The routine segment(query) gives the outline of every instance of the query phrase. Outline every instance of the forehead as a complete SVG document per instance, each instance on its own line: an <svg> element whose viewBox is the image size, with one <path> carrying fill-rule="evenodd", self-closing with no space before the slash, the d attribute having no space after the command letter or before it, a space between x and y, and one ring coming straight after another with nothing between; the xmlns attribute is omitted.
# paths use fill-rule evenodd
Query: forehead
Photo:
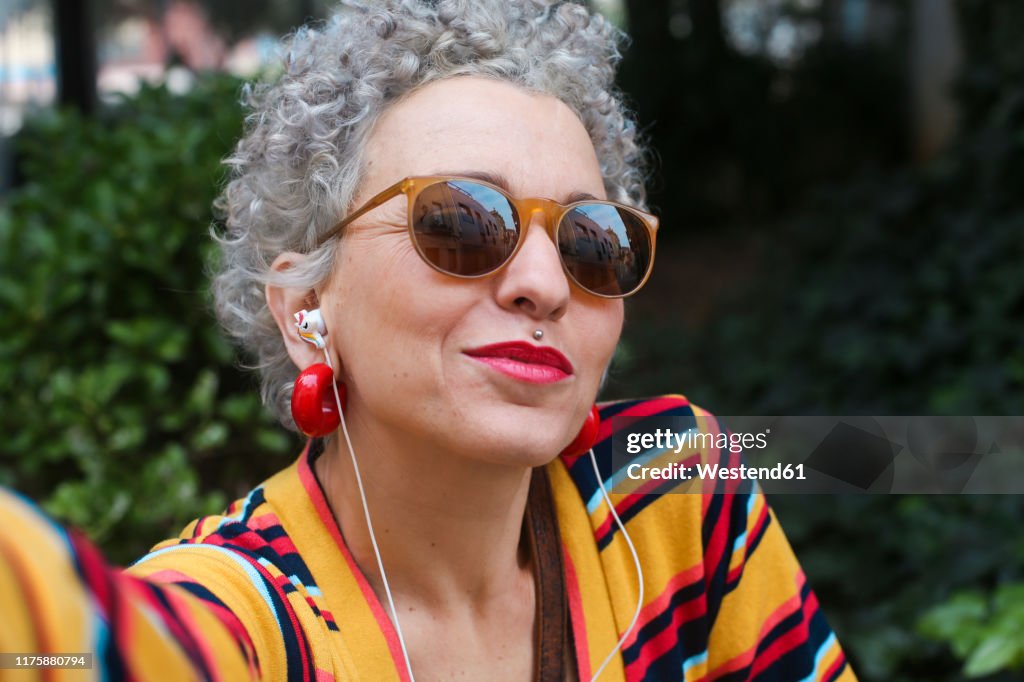
<svg viewBox="0 0 1024 682"><path fill-rule="evenodd" d="M480 77L462 76L435 82L421 88L388 109L377 122L368 141L363 188L369 194L404 177L463 171L488 172L508 179L511 191L516 195L561 198L577 191L605 197L598 161L590 137L582 123L571 109L555 97L529 92L514 85Z"/></svg>

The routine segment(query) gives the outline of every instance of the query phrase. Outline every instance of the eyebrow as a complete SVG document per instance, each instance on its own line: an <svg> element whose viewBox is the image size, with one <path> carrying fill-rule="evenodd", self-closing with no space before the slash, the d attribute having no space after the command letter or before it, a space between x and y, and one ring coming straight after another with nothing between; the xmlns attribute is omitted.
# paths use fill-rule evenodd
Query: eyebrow
<svg viewBox="0 0 1024 682"><path fill-rule="evenodd" d="M434 175L446 175L476 179L492 184L504 190L510 194L513 194L510 183L502 174L484 171L463 170L459 171L438 172ZM594 200L599 200L597 197L589 193L579 191L575 191L569 195L563 203L568 205L579 201Z"/></svg>

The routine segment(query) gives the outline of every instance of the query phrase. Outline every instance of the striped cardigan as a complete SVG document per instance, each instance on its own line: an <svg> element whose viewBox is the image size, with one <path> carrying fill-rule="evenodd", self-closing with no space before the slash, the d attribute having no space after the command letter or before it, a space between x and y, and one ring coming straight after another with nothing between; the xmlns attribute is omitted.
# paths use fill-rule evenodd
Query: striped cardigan
<svg viewBox="0 0 1024 682"><path fill-rule="evenodd" d="M94 652L101 679L311 680L407 680L397 636L385 610L346 548L313 472L308 446L296 462L230 506L223 516L202 517L187 526L179 537L162 543L126 571L108 568L88 542L48 521L24 500L0 490L0 635L0 652ZM645 599L637 626L602 676L601 680L855 680L853 674L769 506L760 492L719 494L661 494L657 490L610 496L635 545L644 571ZM588 680L631 621L637 598L636 574L629 550L599 491L590 458L557 459L547 466L561 533L577 669L582 680ZM615 481L611 455L612 416L707 415L679 396L606 404L595 454L605 483Z"/></svg>

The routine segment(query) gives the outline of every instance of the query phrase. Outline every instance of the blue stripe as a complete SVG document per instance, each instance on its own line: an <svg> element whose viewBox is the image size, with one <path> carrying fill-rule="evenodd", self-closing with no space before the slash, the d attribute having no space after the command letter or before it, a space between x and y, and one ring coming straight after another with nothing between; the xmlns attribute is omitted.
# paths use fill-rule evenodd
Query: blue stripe
<svg viewBox="0 0 1024 682"><path fill-rule="evenodd" d="M816 673L821 661L826 653L836 642L835 634L830 632L829 636L822 644L819 648L815 656L811 673L798 682L810 682L816 679Z"/></svg>
<svg viewBox="0 0 1024 682"><path fill-rule="evenodd" d="M706 649L700 653L690 657L684 661L682 667L684 680L688 671L695 666L703 664L706 665L708 657L708 653Z"/></svg>
<svg viewBox="0 0 1024 682"><path fill-rule="evenodd" d="M746 521L743 531L735 540L732 550L733 554L734 554L745 545L747 537L747 530L753 510L756 499L755 495L749 495L746 513Z"/></svg>
<svg viewBox="0 0 1024 682"><path fill-rule="evenodd" d="M249 492L239 510L236 514L223 516L218 524L217 531L221 530L226 524L234 522L239 522L249 517L253 511L252 506L254 498L258 493L262 493L262 487L257 487ZM261 494L261 502L263 501Z"/></svg>
<svg viewBox="0 0 1024 682"><path fill-rule="evenodd" d="M104 665L105 653L110 645L109 640L109 630L106 624L99 615L100 609L96 608L93 619L95 636L94 641L95 658L100 660L94 661L94 666L100 673L102 682L109 682L111 679L110 675L111 671L108 665Z"/></svg>

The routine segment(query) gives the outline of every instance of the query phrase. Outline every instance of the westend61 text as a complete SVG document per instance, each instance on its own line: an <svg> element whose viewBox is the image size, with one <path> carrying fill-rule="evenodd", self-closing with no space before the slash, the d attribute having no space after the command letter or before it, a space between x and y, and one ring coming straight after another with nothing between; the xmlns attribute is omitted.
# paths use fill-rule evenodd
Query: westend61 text
<svg viewBox="0 0 1024 682"><path fill-rule="evenodd" d="M627 475L630 479L637 480L655 479L660 480L806 480L803 464L777 464L771 467L753 467L742 464L727 467L716 464L697 463L692 466L687 466L677 463L662 467L650 467L635 463L628 466Z"/></svg>

